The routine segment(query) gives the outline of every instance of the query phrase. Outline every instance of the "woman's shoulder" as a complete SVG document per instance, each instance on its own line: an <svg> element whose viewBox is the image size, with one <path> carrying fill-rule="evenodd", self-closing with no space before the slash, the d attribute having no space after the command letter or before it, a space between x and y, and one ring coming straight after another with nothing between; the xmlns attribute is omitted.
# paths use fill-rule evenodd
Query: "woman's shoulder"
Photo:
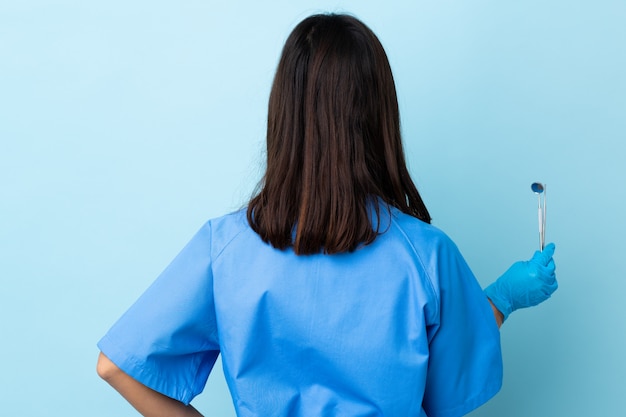
<svg viewBox="0 0 626 417"><path fill-rule="evenodd" d="M247 215L247 208L243 208L224 215L209 219L203 227L209 230L211 242L211 246L214 256L218 255L235 242L239 242L245 246L251 246L262 244L261 239L253 230L248 222ZM251 250L255 248L247 248Z"/></svg>
<svg viewBox="0 0 626 417"><path fill-rule="evenodd" d="M247 208L242 208L223 215L209 219L206 223L214 229L238 230L247 226L248 226L247 217Z"/></svg>
<svg viewBox="0 0 626 417"><path fill-rule="evenodd" d="M441 229L436 226L425 222L417 218L395 209L391 211L391 222L389 231L399 239L403 239L424 265L434 265L439 263L443 259L456 259L461 257L460 250L454 241Z"/></svg>
<svg viewBox="0 0 626 417"><path fill-rule="evenodd" d="M403 212L395 208L391 208L391 226L400 230L411 241L417 240L422 242L427 241L440 244L454 244L447 234L438 227Z"/></svg>

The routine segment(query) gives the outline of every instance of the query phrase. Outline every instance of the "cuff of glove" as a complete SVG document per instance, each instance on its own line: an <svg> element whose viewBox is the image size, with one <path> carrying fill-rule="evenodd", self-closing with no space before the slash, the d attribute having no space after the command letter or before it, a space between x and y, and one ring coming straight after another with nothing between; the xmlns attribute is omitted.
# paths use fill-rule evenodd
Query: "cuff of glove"
<svg viewBox="0 0 626 417"><path fill-rule="evenodd" d="M512 306L506 297L501 296L494 282L484 290L485 295L490 299L493 304L502 314L505 321L513 310Z"/></svg>

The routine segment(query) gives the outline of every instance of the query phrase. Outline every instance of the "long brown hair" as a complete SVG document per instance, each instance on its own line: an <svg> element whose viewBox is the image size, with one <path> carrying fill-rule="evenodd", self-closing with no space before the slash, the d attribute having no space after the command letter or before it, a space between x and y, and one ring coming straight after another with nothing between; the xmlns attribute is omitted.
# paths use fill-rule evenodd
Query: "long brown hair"
<svg viewBox="0 0 626 417"><path fill-rule="evenodd" d="M379 232L379 223L372 225L372 210L380 214L379 200L430 224L430 216L407 170L401 140L399 114L394 81L385 51L374 33L358 19L347 15L325 14L310 16L298 24L286 41L273 83L269 101L267 136L267 167L257 195L251 199L247 212L248 222L264 241L279 249L292 246L296 254L337 253L352 251L359 245L372 243Z"/></svg>

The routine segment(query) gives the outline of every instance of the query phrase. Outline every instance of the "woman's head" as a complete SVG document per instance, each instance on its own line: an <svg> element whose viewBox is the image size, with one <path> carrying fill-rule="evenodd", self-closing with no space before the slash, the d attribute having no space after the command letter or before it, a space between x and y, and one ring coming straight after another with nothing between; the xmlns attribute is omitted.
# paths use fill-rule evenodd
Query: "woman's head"
<svg viewBox="0 0 626 417"><path fill-rule="evenodd" d="M281 250L292 245L297 254L344 252L354 250L360 243L372 243L379 229L370 222L369 204L378 212L378 197L388 204L428 222L430 217L408 173L402 148L397 98L392 74L384 49L372 31L356 18L345 15L313 15L298 24L286 41L274 80L269 102L267 138L267 167L259 194L251 200L247 216L252 227L265 240Z"/></svg>

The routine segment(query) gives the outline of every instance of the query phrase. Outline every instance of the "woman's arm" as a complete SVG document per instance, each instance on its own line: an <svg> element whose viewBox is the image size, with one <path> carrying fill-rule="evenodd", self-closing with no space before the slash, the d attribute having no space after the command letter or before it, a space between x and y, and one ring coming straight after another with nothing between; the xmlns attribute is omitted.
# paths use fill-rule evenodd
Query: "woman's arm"
<svg viewBox="0 0 626 417"><path fill-rule="evenodd" d="M146 417L203 417L196 409L191 406L187 406L180 402L151 389L142 384L125 373L104 355L100 353L97 364L97 372L99 376L107 382L115 389L141 414Z"/></svg>
<svg viewBox="0 0 626 417"><path fill-rule="evenodd" d="M504 315L498 310L490 299L488 299L494 314L494 315L498 328L500 328L503 323L504 319Z"/></svg>

